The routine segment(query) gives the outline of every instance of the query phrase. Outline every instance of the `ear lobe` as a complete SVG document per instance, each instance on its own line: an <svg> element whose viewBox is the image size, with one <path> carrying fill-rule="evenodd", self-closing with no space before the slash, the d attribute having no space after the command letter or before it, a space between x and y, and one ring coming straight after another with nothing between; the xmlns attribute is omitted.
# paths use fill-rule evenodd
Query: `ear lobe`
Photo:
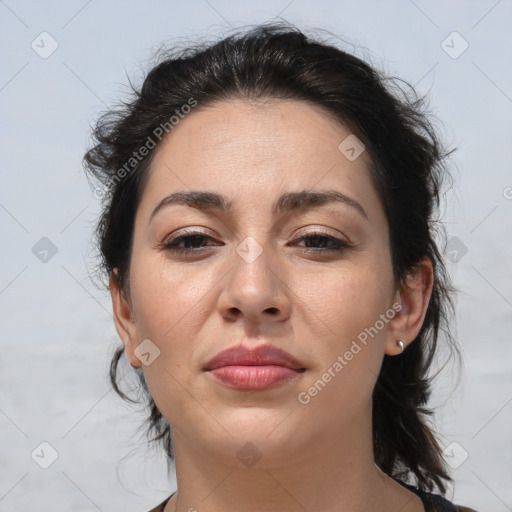
<svg viewBox="0 0 512 512"><path fill-rule="evenodd" d="M123 289L120 287L118 277L118 270L117 268L110 274L109 283L109 287L112 301L114 322L118 334L124 345L126 354L132 366L136 368L141 367L142 363L135 355L134 351L138 344L137 328L133 318L131 301L126 296Z"/></svg>
<svg viewBox="0 0 512 512"><path fill-rule="evenodd" d="M433 267L429 257L424 257L411 273L407 276L407 280L405 284L397 293L397 301L401 303L402 308L389 323L388 336L386 343L385 353L388 355L397 355L402 352L397 342L403 340L405 347L415 339L420 331L428 308L433 287L434 279Z"/></svg>

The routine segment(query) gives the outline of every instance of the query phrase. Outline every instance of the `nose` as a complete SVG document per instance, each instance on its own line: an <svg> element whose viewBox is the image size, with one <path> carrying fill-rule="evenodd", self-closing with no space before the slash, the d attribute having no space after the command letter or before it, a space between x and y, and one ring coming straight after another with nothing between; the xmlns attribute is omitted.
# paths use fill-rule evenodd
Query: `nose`
<svg viewBox="0 0 512 512"><path fill-rule="evenodd" d="M234 252L230 262L231 270L227 273L219 299L218 307L221 314L227 321L233 321L242 318L253 324L259 324L265 322L277 322L286 320L290 315L291 310L290 291L286 284L285 272L278 265L270 250L260 246L262 250L255 258L245 258L243 252Z"/></svg>

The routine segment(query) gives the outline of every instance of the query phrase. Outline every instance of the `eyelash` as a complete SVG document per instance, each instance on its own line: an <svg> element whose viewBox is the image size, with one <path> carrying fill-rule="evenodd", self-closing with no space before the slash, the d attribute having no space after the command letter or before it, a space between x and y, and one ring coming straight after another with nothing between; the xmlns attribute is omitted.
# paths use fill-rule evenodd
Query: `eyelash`
<svg viewBox="0 0 512 512"><path fill-rule="evenodd" d="M313 249L305 246L306 251L312 253L327 252L334 253L338 253L353 246L351 246L348 242L319 231L307 233L308 234L299 233L299 237L295 241L311 240L315 238L330 242L335 245L328 248L319 248ZM183 255L197 254L201 252L202 248L191 249L179 247L178 244L194 239L197 240L203 238L214 240L212 237L204 233L195 231L177 237L169 241L163 242L158 246L163 250L164 250Z"/></svg>

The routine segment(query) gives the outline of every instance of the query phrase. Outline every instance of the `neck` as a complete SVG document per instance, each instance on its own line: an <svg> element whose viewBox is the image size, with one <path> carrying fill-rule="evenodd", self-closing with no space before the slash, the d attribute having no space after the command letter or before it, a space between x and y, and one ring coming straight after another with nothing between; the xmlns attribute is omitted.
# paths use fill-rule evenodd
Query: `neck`
<svg viewBox="0 0 512 512"><path fill-rule="evenodd" d="M411 501L411 495L375 466L372 444L371 426L368 422L363 428L359 426L350 432L342 433L330 443L321 440L323 444L304 447L301 457L284 464L272 464L267 459L264 465L263 458L250 468L242 467L236 458L230 463L224 459L205 455L206 450L193 446L175 431L173 433L178 491L168 504L164 512L217 512L229 510L243 510L247 512L260 512L264 502L266 512L321 510L327 512L391 510L408 510L407 501Z"/></svg>

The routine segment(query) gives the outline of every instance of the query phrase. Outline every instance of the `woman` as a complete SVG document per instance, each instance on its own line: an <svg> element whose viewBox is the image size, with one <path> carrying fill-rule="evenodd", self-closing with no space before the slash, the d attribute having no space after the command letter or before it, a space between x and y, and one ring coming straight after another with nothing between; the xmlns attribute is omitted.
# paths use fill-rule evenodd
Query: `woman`
<svg viewBox="0 0 512 512"><path fill-rule="evenodd" d="M149 428L162 443L171 464L175 463L178 489L154 511L399 511L462 510L443 497L449 477L433 431L426 421L430 369L441 329L447 330L445 343L458 353L447 326L451 287L434 237L439 196L447 156L418 98L400 97L383 76L361 60L330 45L308 38L293 26L269 25L168 56L149 73L133 100L105 115L95 129L95 146L84 156L89 172L101 181L104 208L97 231L105 274L109 279L116 329L123 342L111 363L111 378L117 393L130 400L118 386L117 369L123 353L137 373L150 407Z"/></svg>

